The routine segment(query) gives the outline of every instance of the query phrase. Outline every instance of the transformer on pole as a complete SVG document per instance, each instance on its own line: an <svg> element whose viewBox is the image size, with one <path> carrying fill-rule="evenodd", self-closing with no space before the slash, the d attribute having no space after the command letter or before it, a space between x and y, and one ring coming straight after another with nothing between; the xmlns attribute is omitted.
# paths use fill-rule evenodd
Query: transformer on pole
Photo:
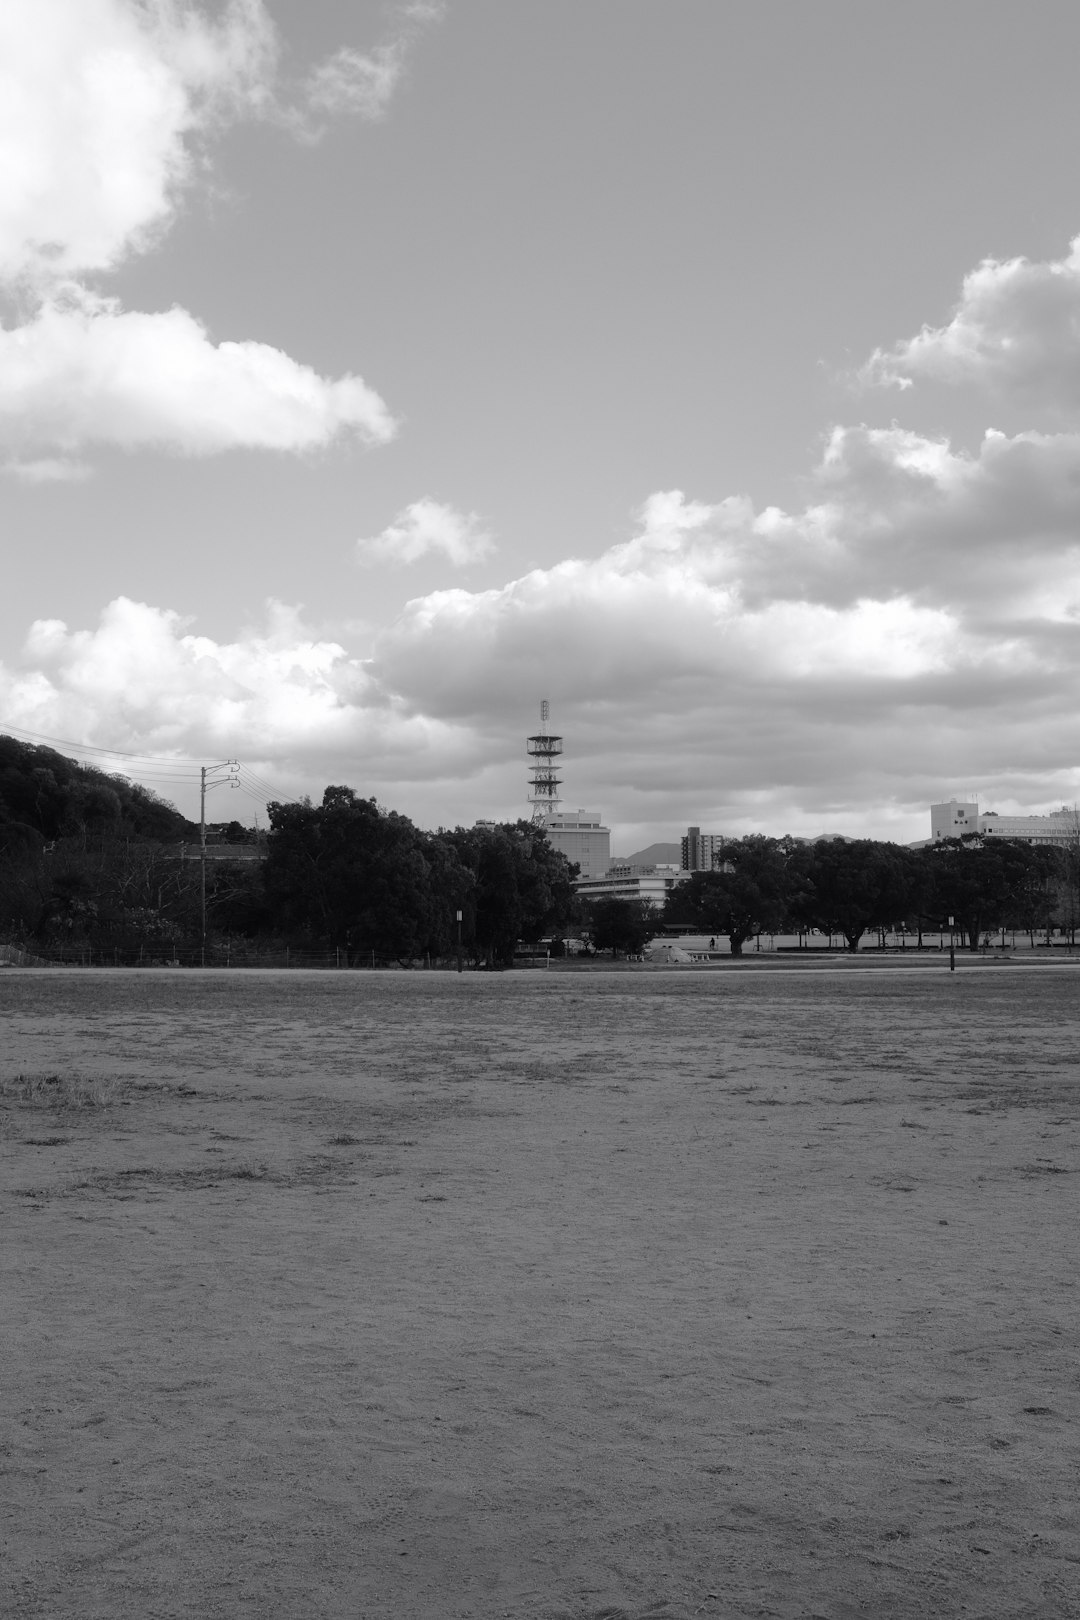
<svg viewBox="0 0 1080 1620"><path fill-rule="evenodd" d="M527 738L527 751L532 761L529 783L529 801L532 807L532 821L545 824L558 810L560 800L558 790L561 784L557 761L562 752L562 737L551 734L548 729L549 703L545 698L540 705L540 730Z"/></svg>

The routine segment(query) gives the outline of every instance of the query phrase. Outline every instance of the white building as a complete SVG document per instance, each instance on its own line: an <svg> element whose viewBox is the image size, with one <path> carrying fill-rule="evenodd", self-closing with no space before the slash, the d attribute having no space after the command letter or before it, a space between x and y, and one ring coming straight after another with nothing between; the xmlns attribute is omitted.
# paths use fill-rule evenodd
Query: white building
<svg viewBox="0 0 1080 1620"><path fill-rule="evenodd" d="M993 811L980 812L977 802L952 799L945 803L931 805L931 842L976 834L981 836L1022 840L1031 844L1060 845L1077 840L1080 835L1080 814L1075 807L1065 806L1046 815L1001 815Z"/></svg>
<svg viewBox="0 0 1080 1620"><path fill-rule="evenodd" d="M649 866L613 862L604 876L589 880L581 878L576 885L578 895L587 900L614 898L647 901L654 910L662 909L668 896L678 884L688 880L690 874L675 864L657 863Z"/></svg>
<svg viewBox="0 0 1080 1620"><path fill-rule="evenodd" d="M556 811L544 818L543 827L553 848L565 855L570 862L578 864L580 868L578 888L584 882L605 878L611 863L610 850L610 829L602 825L600 811L580 809L574 812Z"/></svg>

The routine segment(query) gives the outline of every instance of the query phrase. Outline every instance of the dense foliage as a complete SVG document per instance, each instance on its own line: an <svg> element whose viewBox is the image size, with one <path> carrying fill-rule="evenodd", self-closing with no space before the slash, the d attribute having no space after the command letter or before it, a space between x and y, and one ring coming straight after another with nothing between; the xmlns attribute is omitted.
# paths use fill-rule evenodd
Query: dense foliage
<svg viewBox="0 0 1080 1620"><path fill-rule="evenodd" d="M614 957L621 951L628 955L640 954L645 944L656 934L656 915L648 901L611 896L594 900L582 909L582 929L593 950L597 952L611 951Z"/></svg>
<svg viewBox="0 0 1080 1620"><path fill-rule="evenodd" d="M666 910L667 921L691 923L703 933L727 935L732 955L740 955L745 941L760 933L780 931L784 926L799 888L794 865L799 846L787 839L752 836L725 844L723 862L710 871L696 872L673 893Z"/></svg>
<svg viewBox="0 0 1080 1620"><path fill-rule="evenodd" d="M518 940L533 941L566 923L574 907L573 868L549 844L543 830L529 822L427 833L346 787L327 787L321 804L270 804L271 833L264 877L267 900L280 926L311 944L343 949L348 961L375 951L403 960L447 956L457 945L457 912L461 912L461 943L473 961L494 967L511 963Z"/></svg>
<svg viewBox="0 0 1080 1620"><path fill-rule="evenodd" d="M665 910L665 921L728 936L732 954L740 954L746 940L762 933L817 931L842 935L853 952L867 932L942 930L952 921L956 935L974 951L992 931L1004 928L1034 933L1055 923L1075 932L1080 911L1080 851L971 836L940 841L918 849L870 840L824 839L808 845L756 836L728 841L714 870L695 873L673 893Z"/></svg>
<svg viewBox="0 0 1080 1620"><path fill-rule="evenodd" d="M205 890L210 959L226 939L238 949L244 941L339 953L343 960L441 958L461 950L475 965L500 966L512 961L516 945L564 928L575 914L574 871L529 822L429 833L344 786L330 786L320 803L276 803L269 806L271 829L260 850L253 849L254 836L234 822L210 830L217 858L207 862ZM0 737L0 934L23 947L137 954L145 960L168 960L201 947L203 888L197 828L155 795L125 780L78 764L51 750Z"/></svg>
<svg viewBox="0 0 1080 1620"><path fill-rule="evenodd" d="M45 945L107 937L129 950L149 941L162 952L192 927L191 898L192 874L176 858L181 842L197 837L197 830L167 802L122 777L80 765L50 749L0 735L0 929L13 939Z"/></svg>
<svg viewBox="0 0 1080 1620"><path fill-rule="evenodd" d="M48 840L91 834L117 835L163 841L191 837L195 829L173 807L148 790L125 779L77 763L50 749L0 735L0 830L9 836L16 828Z"/></svg>

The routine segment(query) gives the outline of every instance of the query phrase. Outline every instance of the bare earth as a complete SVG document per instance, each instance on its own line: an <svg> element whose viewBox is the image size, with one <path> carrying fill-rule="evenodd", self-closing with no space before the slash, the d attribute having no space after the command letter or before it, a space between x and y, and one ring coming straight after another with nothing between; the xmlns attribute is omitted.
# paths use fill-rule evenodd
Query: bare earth
<svg viewBox="0 0 1080 1620"><path fill-rule="evenodd" d="M718 1617L1064 1617L1080 1615L1079 970L1037 969L474 975L20 971L0 975L3 1263L2 1612L14 1620L150 1620L154 1617L497 1617L660 1620ZM60 1108L9 1094L16 1074L105 1077L97 1106Z"/></svg>

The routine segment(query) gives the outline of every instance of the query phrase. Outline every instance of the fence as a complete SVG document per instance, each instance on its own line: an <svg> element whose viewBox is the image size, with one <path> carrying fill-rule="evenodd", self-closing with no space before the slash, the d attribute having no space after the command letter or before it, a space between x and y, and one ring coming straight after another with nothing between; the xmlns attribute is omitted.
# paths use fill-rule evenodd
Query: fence
<svg viewBox="0 0 1080 1620"><path fill-rule="evenodd" d="M245 943L234 947L228 944L206 948L205 958L200 947L173 950L145 947L136 950L82 945L57 946L33 955L13 946L0 945L0 960L21 966L60 966L90 968L190 968L347 970L456 969L456 956L439 958L428 956L408 961L371 951L347 953L344 949L314 952L290 948L258 948Z"/></svg>

